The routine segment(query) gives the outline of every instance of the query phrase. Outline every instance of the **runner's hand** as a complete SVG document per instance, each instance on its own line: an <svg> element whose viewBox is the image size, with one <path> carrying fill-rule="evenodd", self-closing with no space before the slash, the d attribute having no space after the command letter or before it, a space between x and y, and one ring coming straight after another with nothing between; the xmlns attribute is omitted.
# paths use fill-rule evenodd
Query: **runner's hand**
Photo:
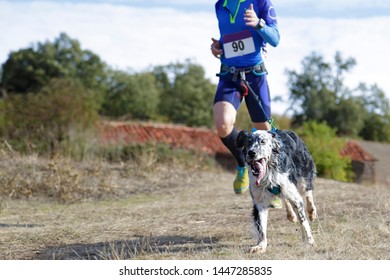
<svg viewBox="0 0 390 280"><path fill-rule="evenodd" d="M217 58L221 58L220 57L223 53L222 49L221 48L220 42L217 40L213 38L212 39L213 43L211 45L211 51L213 55Z"/></svg>
<svg viewBox="0 0 390 280"><path fill-rule="evenodd" d="M254 11L253 4L250 4L250 5L249 9L246 10L244 14L244 19L246 23L246 26L249 26L255 28L258 24L260 19L257 16L256 12Z"/></svg>

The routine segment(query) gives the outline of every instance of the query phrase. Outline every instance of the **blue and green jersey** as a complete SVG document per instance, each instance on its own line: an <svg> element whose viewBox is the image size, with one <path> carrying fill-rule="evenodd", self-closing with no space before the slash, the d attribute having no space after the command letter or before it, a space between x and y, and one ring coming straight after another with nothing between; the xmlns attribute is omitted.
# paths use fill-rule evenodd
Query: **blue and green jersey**
<svg viewBox="0 0 390 280"><path fill-rule="evenodd" d="M218 20L220 35L220 41L224 54L221 58L221 63L229 66L240 67L248 67L256 65L263 62L262 51L267 43L275 47L278 45L280 39L275 10L270 0L219 0L215 5L216 13ZM249 8L252 3L257 16L265 21L265 26L258 30L245 25L244 16L245 10Z"/></svg>

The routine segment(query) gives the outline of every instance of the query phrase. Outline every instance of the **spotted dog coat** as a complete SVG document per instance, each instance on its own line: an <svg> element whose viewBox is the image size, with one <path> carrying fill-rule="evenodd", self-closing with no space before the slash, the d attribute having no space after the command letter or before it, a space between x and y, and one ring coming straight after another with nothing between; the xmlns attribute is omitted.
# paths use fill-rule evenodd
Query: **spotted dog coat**
<svg viewBox="0 0 390 280"><path fill-rule="evenodd" d="M270 132L258 130L253 133L249 133L246 131L241 131L237 138L237 147L242 148L246 161L249 172L250 182L250 190L253 201L253 216L258 239L257 245L251 248L251 252L265 253L267 245L267 231L268 209L270 202L276 193L280 190L280 195L284 200L287 211L287 218L293 222L299 221L302 231L302 237L303 241L313 245L314 241L306 214L305 208L304 197L306 200L306 206L309 219L314 220L317 216L313 198L313 182L316 172L314 162L305 144L293 131L283 130L278 130L274 132ZM274 191L276 186L277 192Z"/></svg>

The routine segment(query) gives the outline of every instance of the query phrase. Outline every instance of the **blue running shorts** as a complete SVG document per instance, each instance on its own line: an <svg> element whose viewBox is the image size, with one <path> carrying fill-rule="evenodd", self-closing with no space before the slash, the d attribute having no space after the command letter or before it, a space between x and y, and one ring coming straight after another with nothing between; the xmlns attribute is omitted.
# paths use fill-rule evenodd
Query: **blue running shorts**
<svg viewBox="0 0 390 280"><path fill-rule="evenodd" d="M241 83L240 75L238 75L237 80L233 82L233 74L229 73L219 73L220 78L214 99L214 104L221 101L225 101L231 103L237 111L242 101L242 99L245 98L246 105L252 122L266 122L271 116L271 106L270 93L267 81L267 73L261 73L259 74L254 70L245 74L246 78L250 86L261 102L261 104L254 98L252 93L250 92L244 97L240 93Z"/></svg>

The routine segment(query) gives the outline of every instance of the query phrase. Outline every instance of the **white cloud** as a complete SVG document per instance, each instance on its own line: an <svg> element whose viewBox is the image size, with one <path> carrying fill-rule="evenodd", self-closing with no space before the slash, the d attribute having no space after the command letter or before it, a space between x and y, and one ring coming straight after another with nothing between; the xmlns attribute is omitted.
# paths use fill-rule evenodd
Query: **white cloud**
<svg viewBox="0 0 390 280"><path fill-rule="evenodd" d="M125 6L118 6L106 4L99 5L87 4L66 4L44 3L5 4L0 2L0 26L8 26L0 31L0 39L6 43L0 45L0 57L1 61L5 60L9 51L28 46L32 42L43 41L47 39L53 40L62 31L67 32L70 37L80 40L83 48L91 49L99 55L112 66L123 68L132 67L138 69L153 64L164 64L188 58L203 59L207 55L209 60L209 47L211 40L211 36L217 36L217 24L215 16L211 13L204 13L188 14L171 9L134 8Z"/></svg>
<svg viewBox="0 0 390 280"><path fill-rule="evenodd" d="M284 18L279 20L279 27L282 33L282 39L280 44L277 49L272 50L272 60L269 64L269 68L276 72L271 72L273 81L276 85L276 89L282 93L286 89L279 84L285 85L287 78L284 74L284 68L300 70L302 58L314 51L322 54L327 61L332 61L336 51L340 51L344 58L351 57L357 59L357 64L351 73L346 74L346 84L352 88L356 87L360 81L369 84L376 84L384 90L390 99L390 80L387 78L388 74L387 66L390 62L390 58L387 54L390 44L390 37L386 35L386 27L390 22L390 18L380 17L378 18L367 18L363 20L355 19L310 19Z"/></svg>
<svg viewBox="0 0 390 280"><path fill-rule="evenodd" d="M122 69L132 68L136 70L142 70L151 65L166 64L190 58L204 67L209 78L217 82L215 75L219 68L219 62L210 53L211 37L218 37L217 21L212 7L209 12L187 12L164 8L136 8L128 6L105 4L50 3L46 2L22 3L0 2L0 62L4 62L10 52L27 47L32 43L52 40L64 31L71 37L79 40L83 48L92 50L111 66ZM337 50L341 51L345 57L354 57L358 63L346 81L349 86L356 86L358 82L377 83L390 96L390 81L387 68L390 63L390 56L386 54L390 46L390 38L386 29L390 23L390 17L385 17L358 19L327 19L313 18L303 19L288 17L280 17L279 22L282 39L277 49L270 47L267 67L270 73L269 80L272 94L287 96L285 68L300 70L300 61L313 51L321 52L329 62ZM273 112L281 112L286 108L286 104L274 104Z"/></svg>
<svg viewBox="0 0 390 280"><path fill-rule="evenodd" d="M343 9L351 7L360 7L361 9L368 8L377 8L384 7L389 8L390 4L388 1L378 0L369 0L371 1L363 0L315 0L317 1L309 0L270 0L278 7L284 7L301 6L301 8L308 6L321 7L329 9Z"/></svg>

